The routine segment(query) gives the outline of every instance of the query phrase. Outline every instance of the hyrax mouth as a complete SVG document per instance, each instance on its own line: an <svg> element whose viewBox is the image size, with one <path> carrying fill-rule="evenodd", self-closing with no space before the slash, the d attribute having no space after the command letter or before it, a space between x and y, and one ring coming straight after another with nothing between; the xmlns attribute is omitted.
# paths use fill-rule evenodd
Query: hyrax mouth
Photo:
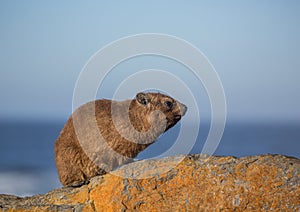
<svg viewBox="0 0 300 212"><path fill-rule="evenodd" d="M175 115L174 118L176 120L180 120L182 116L180 115Z"/></svg>

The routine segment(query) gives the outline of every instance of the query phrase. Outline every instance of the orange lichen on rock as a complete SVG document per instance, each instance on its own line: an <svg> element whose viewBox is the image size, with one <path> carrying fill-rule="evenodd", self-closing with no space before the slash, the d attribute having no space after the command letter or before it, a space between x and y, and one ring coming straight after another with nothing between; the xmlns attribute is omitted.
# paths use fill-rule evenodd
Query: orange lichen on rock
<svg viewBox="0 0 300 212"><path fill-rule="evenodd" d="M179 161L177 156L153 160L140 161L126 165L109 174L93 178L90 183L79 188L64 188L55 190L43 195L22 198L0 194L0 209L6 211L60 211L179 211L196 211L211 210L218 211L222 210L229 211L248 211L252 210L256 211L267 210L300 211L300 159L276 155L251 156L242 158L226 157L205 157L201 155L189 155Z"/></svg>

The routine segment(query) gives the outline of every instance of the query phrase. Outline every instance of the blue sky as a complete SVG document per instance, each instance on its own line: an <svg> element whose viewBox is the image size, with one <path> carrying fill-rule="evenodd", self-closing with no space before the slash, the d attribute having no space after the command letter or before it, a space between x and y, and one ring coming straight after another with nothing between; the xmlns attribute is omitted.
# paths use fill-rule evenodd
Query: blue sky
<svg viewBox="0 0 300 212"><path fill-rule="evenodd" d="M105 45L117 39L134 34L148 32L169 34L185 39L201 50L209 59L218 73L223 84L227 100L228 120L267 120L300 121L300 2L296 0L283 1L271 0L261 1L257 0L249 1L230 0L226 1L141 1L77 1L14 1L2 0L0 6L0 118L13 119L66 119L72 111L72 100L73 90L78 76L83 66L94 53ZM124 64L124 68L138 68L133 65L142 63L134 63L129 65ZM105 93L99 97L106 97Z"/></svg>

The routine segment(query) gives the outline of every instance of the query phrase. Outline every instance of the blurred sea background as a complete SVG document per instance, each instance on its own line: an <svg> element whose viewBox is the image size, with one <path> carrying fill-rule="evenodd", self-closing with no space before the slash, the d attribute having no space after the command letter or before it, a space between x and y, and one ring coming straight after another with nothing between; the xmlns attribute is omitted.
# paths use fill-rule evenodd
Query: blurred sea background
<svg viewBox="0 0 300 212"><path fill-rule="evenodd" d="M0 158L0 193L16 194L24 196L45 193L53 189L61 186L58 180L55 164L53 148L54 142L64 124L63 122L2 122L0 125L0 147L1 151ZM244 123L227 123L223 137L214 155L230 155L239 157L262 154L280 154L300 158L300 137L299 124L287 123L288 124L278 123ZM158 157L174 145L180 129L180 123L172 128L159 138L159 140L137 156L139 160ZM200 128L200 133L194 146L190 153L200 153L209 128L209 124L204 124ZM176 154L181 154L179 150Z"/></svg>
<svg viewBox="0 0 300 212"><path fill-rule="evenodd" d="M76 1L43 1L30 0L21 2L0 0L0 193L13 194L22 196L40 194L61 186L58 180L54 158L54 143L65 123L72 112L72 103L73 91L80 72L90 57L104 46L123 37L145 32L163 33L185 39L203 52L215 68L223 85L227 104L227 121L222 140L213 155L232 155L238 157L262 154L280 154L300 158L300 5L300 1L294 0L287 1L267 0L241 1L237 0L219 1L132 1L128 2L120 1L111 2L95 1L82 2ZM201 82L196 80L187 68L175 61L153 56L143 56L124 61L113 69L99 88L97 98L111 98L119 84L129 76L141 70L152 69L169 71L186 83L195 96L201 119L198 137L190 153L201 153L210 125L210 100ZM137 159L158 157L173 146L182 124L178 123L151 146L139 155ZM195 119L184 120L192 127ZM180 154L182 150L178 149L172 154ZM186 95L180 92L175 97ZM127 98L131 98L136 94L130 94ZM166 78L163 82L168 83Z"/></svg>

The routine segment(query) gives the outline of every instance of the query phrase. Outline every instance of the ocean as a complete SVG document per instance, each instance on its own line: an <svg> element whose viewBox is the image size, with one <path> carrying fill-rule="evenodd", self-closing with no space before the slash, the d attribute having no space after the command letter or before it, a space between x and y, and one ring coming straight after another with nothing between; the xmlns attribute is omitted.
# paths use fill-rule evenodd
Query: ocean
<svg viewBox="0 0 300 212"><path fill-rule="evenodd" d="M60 132L65 122L35 122L17 121L3 122L0 122L0 194L10 194L22 196L27 196L44 193L61 186L57 176L54 158L54 143ZM270 123L236 122L234 123L227 123L222 139L214 155L230 155L238 157L262 154L281 154L300 158L300 123L284 123L278 124ZM157 142L138 155L137 159L143 159L157 157L172 147L179 133L180 124L178 124L160 137ZM200 153L208 132L209 124L201 124L200 128L200 132L196 142L190 153ZM183 152L179 151L172 154L179 154Z"/></svg>

